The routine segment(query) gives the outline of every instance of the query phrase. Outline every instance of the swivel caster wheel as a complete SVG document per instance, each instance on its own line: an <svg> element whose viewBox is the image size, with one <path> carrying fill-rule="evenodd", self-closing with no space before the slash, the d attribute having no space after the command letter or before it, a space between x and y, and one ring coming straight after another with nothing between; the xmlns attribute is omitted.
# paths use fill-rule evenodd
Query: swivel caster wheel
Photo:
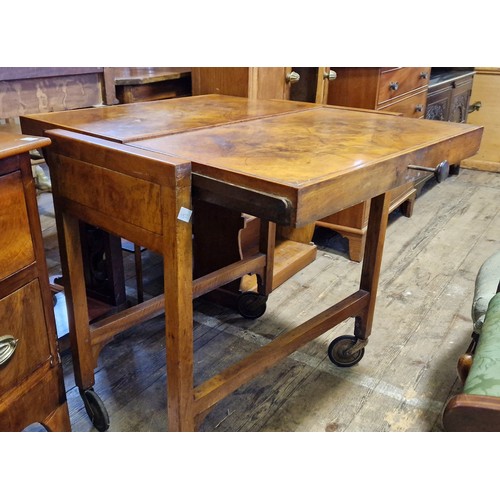
<svg viewBox="0 0 500 500"><path fill-rule="evenodd" d="M364 347L355 348L356 344L360 342L364 343L354 336L344 335L333 340L328 347L328 355L333 364L339 367L350 367L356 365L362 358L365 351Z"/></svg>
<svg viewBox="0 0 500 500"><path fill-rule="evenodd" d="M237 304L237 309L240 314L245 318L251 319L255 319L260 317L266 312L266 307L267 297L262 295L255 292L244 292L238 297Z"/></svg>
<svg viewBox="0 0 500 500"><path fill-rule="evenodd" d="M90 419L96 429L101 432L105 431L109 428L110 422L108 413L101 399L92 388L86 390L80 390L80 394L84 403L85 408Z"/></svg>

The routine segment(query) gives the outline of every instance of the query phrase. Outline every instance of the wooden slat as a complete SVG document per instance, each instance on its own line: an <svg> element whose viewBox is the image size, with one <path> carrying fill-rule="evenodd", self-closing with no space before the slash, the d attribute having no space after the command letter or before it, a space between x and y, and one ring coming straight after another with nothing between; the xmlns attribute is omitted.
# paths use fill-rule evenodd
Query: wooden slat
<svg viewBox="0 0 500 500"><path fill-rule="evenodd" d="M193 283L193 297L196 298L223 285L227 284L244 275L251 273L255 273L262 270L266 263L266 255L262 254L258 254L234 263L230 265L197 279Z"/></svg>
<svg viewBox="0 0 500 500"><path fill-rule="evenodd" d="M305 344L346 319L362 313L368 305L370 294L363 291L358 291L340 302L294 329L282 335L253 354L202 384L195 389L196 413L200 413L209 408L219 400L293 352Z"/></svg>
<svg viewBox="0 0 500 500"><path fill-rule="evenodd" d="M165 299L163 294L159 296L112 315L99 321L94 322L90 327L91 340L91 344L100 348L115 335L131 327L153 318L164 313L165 307Z"/></svg>

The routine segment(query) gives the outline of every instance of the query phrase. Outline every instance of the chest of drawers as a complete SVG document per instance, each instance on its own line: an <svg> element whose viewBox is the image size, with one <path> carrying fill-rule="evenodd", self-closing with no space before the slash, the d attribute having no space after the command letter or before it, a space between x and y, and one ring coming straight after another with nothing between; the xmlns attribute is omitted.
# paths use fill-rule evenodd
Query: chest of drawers
<svg viewBox="0 0 500 500"><path fill-rule="evenodd" d="M328 104L375 110L400 114L406 117L423 118L425 114L427 94L430 74L430 67L342 68L331 67L338 77L329 83L328 96ZM369 208L368 202L364 202L320 220L317 225L332 229L348 239L349 243L349 255L352 260L359 262L362 258L365 243ZM391 199L390 212L401 206L405 216L411 216L418 187L410 183L390 192Z"/></svg>
<svg viewBox="0 0 500 500"><path fill-rule="evenodd" d="M0 387L0 431L19 431L34 423L41 423L47 430L60 431L70 431L70 424L61 366L57 345L52 296L50 292L34 184L28 150L39 148L49 144L49 140L12 134L0 133Z"/></svg>

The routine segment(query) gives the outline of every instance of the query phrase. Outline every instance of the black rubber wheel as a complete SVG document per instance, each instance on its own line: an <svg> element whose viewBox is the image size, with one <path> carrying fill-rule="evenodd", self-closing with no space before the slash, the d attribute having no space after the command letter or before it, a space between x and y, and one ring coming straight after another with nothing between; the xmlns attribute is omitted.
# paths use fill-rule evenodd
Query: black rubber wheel
<svg viewBox="0 0 500 500"><path fill-rule="evenodd" d="M266 307L267 297L266 297L255 292L244 292L238 297L237 306L238 312L245 318L251 319L255 319L260 317L266 312Z"/></svg>
<svg viewBox="0 0 500 500"><path fill-rule="evenodd" d="M88 415L95 428L99 431L104 432L109 428L110 422L108 413L100 397L95 393L93 389L88 389L84 391L80 390L80 394L84 403Z"/></svg>
<svg viewBox="0 0 500 500"><path fill-rule="evenodd" d="M357 340L355 336L344 335L333 340L328 347L328 355L333 364L339 367L350 367L356 365L363 357L365 349L363 348L350 355L346 354L348 350L356 344Z"/></svg>

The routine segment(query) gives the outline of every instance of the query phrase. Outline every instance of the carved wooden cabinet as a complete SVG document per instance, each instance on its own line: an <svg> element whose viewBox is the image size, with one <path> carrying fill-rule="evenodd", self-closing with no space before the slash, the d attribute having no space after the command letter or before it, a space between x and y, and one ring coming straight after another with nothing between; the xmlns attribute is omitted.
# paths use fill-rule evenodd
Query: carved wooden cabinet
<svg viewBox="0 0 500 500"><path fill-rule="evenodd" d="M448 121L460 123L466 123L468 117L470 100L472 89L474 75L474 71L469 68L433 68L429 85L427 100L427 105L425 118L433 120ZM460 165L450 165L450 173L455 174L459 172Z"/></svg>
<svg viewBox="0 0 500 500"><path fill-rule="evenodd" d="M70 431L70 424L60 359L58 354L52 296L50 291L34 184L28 150L39 148L49 144L49 140L12 134L0 133L0 358L0 431L19 431L34 423L41 423L46 429L56 431Z"/></svg>
<svg viewBox="0 0 500 500"><path fill-rule="evenodd" d="M193 67L191 70L193 95L208 94L221 94L260 99L281 99L317 103L326 103L329 83L336 75L327 67ZM278 226L274 262L273 289L315 260L317 249L311 242L314 231L314 224L298 229L292 229ZM239 251L243 257L255 252L258 247L257 241L259 222L257 218L244 215L242 229L239 235ZM242 290L253 289L257 286L252 278L244 276L241 286Z"/></svg>
<svg viewBox="0 0 500 500"><path fill-rule="evenodd" d="M434 68L431 76L427 98L427 106L425 118L429 119L462 123L467 122L468 111L474 76L474 71L467 69L460 69Z"/></svg>
<svg viewBox="0 0 500 500"><path fill-rule="evenodd" d="M400 114L407 117L423 118L425 114L427 95L430 73L430 67L344 68L331 67L336 74L336 79L329 82L328 96L327 100L328 104L383 111ZM349 243L349 257L355 261L361 261L365 244L369 207L369 200L332 215L317 222L317 225L332 229L348 239ZM406 216L411 216L418 186L408 184L391 192L391 201L390 212L401 206Z"/></svg>

